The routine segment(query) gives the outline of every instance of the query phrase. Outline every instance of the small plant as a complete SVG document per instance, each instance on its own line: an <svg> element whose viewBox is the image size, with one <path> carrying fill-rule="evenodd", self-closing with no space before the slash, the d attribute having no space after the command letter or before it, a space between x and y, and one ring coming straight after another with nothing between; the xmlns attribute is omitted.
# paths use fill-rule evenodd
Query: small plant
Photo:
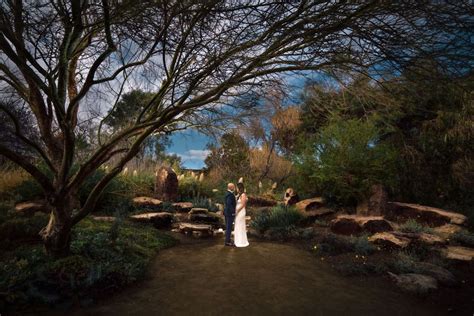
<svg viewBox="0 0 474 316"><path fill-rule="evenodd" d="M362 255L369 255L375 252L376 248L373 244L368 241L368 236L364 235L365 236L355 237L353 239L353 248L355 253Z"/></svg>
<svg viewBox="0 0 474 316"><path fill-rule="evenodd" d="M431 233L432 229L419 223L415 220L414 219L410 219L400 226L400 231L407 233Z"/></svg>
<svg viewBox="0 0 474 316"><path fill-rule="evenodd" d="M452 237L453 240L465 246L472 247L474 247L474 233L470 233L469 231L462 230L460 231L455 233Z"/></svg>
<svg viewBox="0 0 474 316"><path fill-rule="evenodd" d="M217 206L213 203L211 199L202 197L195 197L192 201L193 207L198 208L204 208L211 212L216 212L219 210Z"/></svg>
<svg viewBox="0 0 474 316"><path fill-rule="evenodd" d="M296 228L303 218L303 217L295 208L291 207L287 207L280 205L272 208L270 212L263 212L258 214L255 218L252 223L252 227L262 233L272 228L272 233L281 237L282 235L289 236L292 231Z"/></svg>
<svg viewBox="0 0 474 316"><path fill-rule="evenodd" d="M175 207L172 205L174 204L168 201L164 201L166 202L163 202L161 208L162 206L162 210L163 212L174 213L175 211Z"/></svg>

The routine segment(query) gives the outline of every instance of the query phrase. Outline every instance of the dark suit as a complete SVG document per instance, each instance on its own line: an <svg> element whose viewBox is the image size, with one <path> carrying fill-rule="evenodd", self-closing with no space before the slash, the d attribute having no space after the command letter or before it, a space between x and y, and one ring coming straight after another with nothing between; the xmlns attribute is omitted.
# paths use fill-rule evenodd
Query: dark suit
<svg viewBox="0 0 474 316"><path fill-rule="evenodd" d="M232 225L234 221L235 217L236 207L236 201L235 197L233 193L229 191L228 190L225 197L224 212L225 220L226 224L225 241L225 243L230 243L231 241L231 237Z"/></svg>

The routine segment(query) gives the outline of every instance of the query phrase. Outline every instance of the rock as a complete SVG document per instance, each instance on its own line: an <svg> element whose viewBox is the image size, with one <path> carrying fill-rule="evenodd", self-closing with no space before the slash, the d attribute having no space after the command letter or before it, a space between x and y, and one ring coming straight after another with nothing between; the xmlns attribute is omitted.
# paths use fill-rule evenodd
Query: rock
<svg viewBox="0 0 474 316"><path fill-rule="evenodd" d="M388 232L380 232L382 233L377 233L372 236L368 238L369 241L377 245L379 245L385 248L392 249L402 249L407 247L410 243L410 239L405 237L400 236L396 236L392 233Z"/></svg>
<svg viewBox="0 0 474 316"><path fill-rule="evenodd" d="M440 226L433 229L433 232L437 235L443 238L447 238L445 239L451 238L451 236L458 232L462 231L463 229L462 227L454 224L446 224L441 226Z"/></svg>
<svg viewBox="0 0 474 316"><path fill-rule="evenodd" d="M436 290L438 287L438 283L436 279L431 276L420 274L410 273L397 275L389 272L390 277L396 282L397 286L405 291L416 294L424 295Z"/></svg>
<svg viewBox="0 0 474 316"><path fill-rule="evenodd" d="M279 203L277 201L269 197L248 195L248 206L251 207L256 207L275 206Z"/></svg>
<svg viewBox="0 0 474 316"><path fill-rule="evenodd" d="M287 206L297 204L295 203L299 202L299 197L297 193L295 192L293 188L289 188L285 191L284 198L284 204L287 205Z"/></svg>
<svg viewBox="0 0 474 316"><path fill-rule="evenodd" d="M306 199L301 201L295 204L296 208L301 211L304 212L312 211L321 208L325 206L325 202L323 198L321 197L314 197L316 198Z"/></svg>
<svg viewBox="0 0 474 316"><path fill-rule="evenodd" d="M337 218L331 222L330 227L331 231L337 234L348 235L356 235L361 233L362 231L362 227L355 221L353 219L341 217L342 218Z"/></svg>
<svg viewBox="0 0 474 316"><path fill-rule="evenodd" d="M165 228L170 227L173 221L173 215L169 213L165 212L157 212L153 213L147 213L135 215L130 216L130 219L137 222L151 223L157 228Z"/></svg>
<svg viewBox="0 0 474 316"><path fill-rule="evenodd" d="M189 212L188 214L190 215L195 214L203 214L205 215L209 213L209 211L207 209L203 208L192 208Z"/></svg>
<svg viewBox="0 0 474 316"><path fill-rule="evenodd" d="M400 232L396 231L396 232L391 233L397 237L408 238L415 242L422 243L427 245L438 246L446 244L446 240L438 236L431 234L422 232L420 233L414 233Z"/></svg>
<svg viewBox="0 0 474 316"><path fill-rule="evenodd" d="M109 216L91 216L93 220L100 221L110 222L114 222L116 219L115 217Z"/></svg>
<svg viewBox="0 0 474 316"><path fill-rule="evenodd" d="M189 215L189 219L191 222L206 223L212 224L219 223L220 221L220 217L217 215L210 213L206 213L208 214L191 214Z"/></svg>
<svg viewBox="0 0 474 316"><path fill-rule="evenodd" d="M421 270L425 274L430 276L434 278L441 284L445 286L453 286L457 284L457 281L454 275L448 270L439 266L430 263L424 262L420 262L417 264L417 268Z"/></svg>
<svg viewBox="0 0 474 316"><path fill-rule="evenodd" d="M392 225L386 220L380 216L363 216L345 215L341 215L332 221L330 226L332 231L336 233L348 235L352 235L360 233L364 231L371 233L376 233L381 232L392 231L393 229Z"/></svg>
<svg viewBox="0 0 474 316"><path fill-rule="evenodd" d="M193 203L189 202L175 202L177 203L172 203L172 205L178 213L179 212L189 212L193 207Z"/></svg>
<svg viewBox="0 0 474 316"><path fill-rule="evenodd" d="M157 171L155 185L155 194L158 199L165 201L171 201L176 200L178 193L178 179L176 174L172 168L163 166Z"/></svg>
<svg viewBox="0 0 474 316"><path fill-rule="evenodd" d="M37 212L49 213L47 206L46 201L42 200L34 200L36 201L32 201L22 202L15 205L15 212L20 213L28 216L32 215Z"/></svg>
<svg viewBox="0 0 474 316"><path fill-rule="evenodd" d="M190 233L192 234L195 232L200 232L200 237L209 236L213 234L211 225L199 224L184 223L180 223L178 227L178 230L182 233L186 233L186 234Z"/></svg>
<svg viewBox="0 0 474 316"><path fill-rule="evenodd" d="M162 204L162 201L151 197L141 196L142 197L137 197L133 198L133 204L137 207L145 208L149 208L156 209L161 208Z"/></svg>
<svg viewBox="0 0 474 316"><path fill-rule="evenodd" d="M392 216L404 218L412 218L422 222L426 223L432 226L441 226L448 223L453 224L462 225L466 223L467 217L459 213L444 210L432 207L415 204L411 204L398 202L390 202L388 203Z"/></svg>
<svg viewBox="0 0 474 316"><path fill-rule="evenodd" d="M442 254L445 258L454 260L465 261L472 261L474 257L474 249L472 248L457 246L448 246L447 248L442 251Z"/></svg>

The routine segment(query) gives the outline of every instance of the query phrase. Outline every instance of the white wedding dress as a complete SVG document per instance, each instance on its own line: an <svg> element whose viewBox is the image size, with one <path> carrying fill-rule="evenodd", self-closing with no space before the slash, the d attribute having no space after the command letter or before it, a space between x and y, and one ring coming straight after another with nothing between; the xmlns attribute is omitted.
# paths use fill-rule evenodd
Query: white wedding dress
<svg viewBox="0 0 474 316"><path fill-rule="evenodd" d="M236 247L247 247L249 244L247 237L246 224L246 219L245 221L246 214L246 210L245 208L241 210L236 214L236 215L234 223L234 243ZM242 200L241 202L242 197L240 197L237 201L236 209L238 210L241 206L242 204Z"/></svg>

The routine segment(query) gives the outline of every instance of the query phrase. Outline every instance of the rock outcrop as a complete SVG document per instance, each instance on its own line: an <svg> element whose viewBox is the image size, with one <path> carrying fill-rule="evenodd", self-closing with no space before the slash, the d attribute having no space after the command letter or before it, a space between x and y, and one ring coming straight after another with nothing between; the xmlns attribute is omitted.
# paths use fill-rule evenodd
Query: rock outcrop
<svg viewBox="0 0 474 316"><path fill-rule="evenodd" d="M433 229L433 233L443 238L451 238L451 236L458 232L462 231L463 229L462 227L454 224L447 224L440 226Z"/></svg>
<svg viewBox="0 0 474 316"><path fill-rule="evenodd" d="M393 228L389 221L380 216L363 216L345 215L341 215L332 220L330 226L331 230L335 233L346 235L356 235L362 232L376 233L381 232L392 231Z"/></svg>
<svg viewBox="0 0 474 316"><path fill-rule="evenodd" d="M182 233L195 235L199 237L205 237L212 236L213 234L212 227L211 225L199 224L183 223L179 223L178 227L178 231Z"/></svg>
<svg viewBox="0 0 474 316"><path fill-rule="evenodd" d="M314 197L316 198L306 199L301 201L295 204L296 209L300 211L308 220L313 221L318 218L327 216L335 213L334 209L327 207L323 198L321 197Z"/></svg>
<svg viewBox="0 0 474 316"><path fill-rule="evenodd" d="M25 215L30 216L37 212L39 212L48 213L47 204L46 206L46 201L42 200L34 200L36 201L32 201L22 202L15 205L15 212Z"/></svg>
<svg viewBox="0 0 474 316"><path fill-rule="evenodd" d="M443 249L442 254L445 258L454 260L463 261L472 261L474 257L474 249L472 248L457 246L449 246L445 248L447 249Z"/></svg>
<svg viewBox="0 0 474 316"><path fill-rule="evenodd" d="M409 245L411 240L408 238L400 236L397 236L392 233L388 232L380 232L382 233L377 233L372 236L371 235L368 239L369 241L384 248L393 249L401 249L405 248Z"/></svg>
<svg viewBox="0 0 474 316"><path fill-rule="evenodd" d="M404 203L398 202L389 202L388 204L390 211L392 217L406 219L416 219L417 221L425 223L431 226L441 226L445 224L453 224L462 225L466 223L467 217L459 213L444 210L437 208L415 204Z"/></svg>
<svg viewBox="0 0 474 316"><path fill-rule="evenodd" d="M357 208L357 215L362 216L378 216L385 215L386 213L388 199L388 195L383 186L381 185L372 185L371 190L370 197L367 199L358 203Z"/></svg>
<svg viewBox="0 0 474 316"><path fill-rule="evenodd" d="M178 193L178 179L176 174L172 168L163 166L157 171L155 185L155 196L159 199L163 201L172 201L176 200Z"/></svg>
<svg viewBox="0 0 474 316"><path fill-rule="evenodd" d="M129 216L132 221L148 223L152 223L156 228L166 228L170 227L173 221L173 215L169 213L165 212L156 212L152 213L147 213Z"/></svg>
<svg viewBox="0 0 474 316"><path fill-rule="evenodd" d="M162 201L151 197L142 196L140 197L134 197L132 201L134 206L138 208L146 208L157 209L161 208L162 204Z"/></svg>

